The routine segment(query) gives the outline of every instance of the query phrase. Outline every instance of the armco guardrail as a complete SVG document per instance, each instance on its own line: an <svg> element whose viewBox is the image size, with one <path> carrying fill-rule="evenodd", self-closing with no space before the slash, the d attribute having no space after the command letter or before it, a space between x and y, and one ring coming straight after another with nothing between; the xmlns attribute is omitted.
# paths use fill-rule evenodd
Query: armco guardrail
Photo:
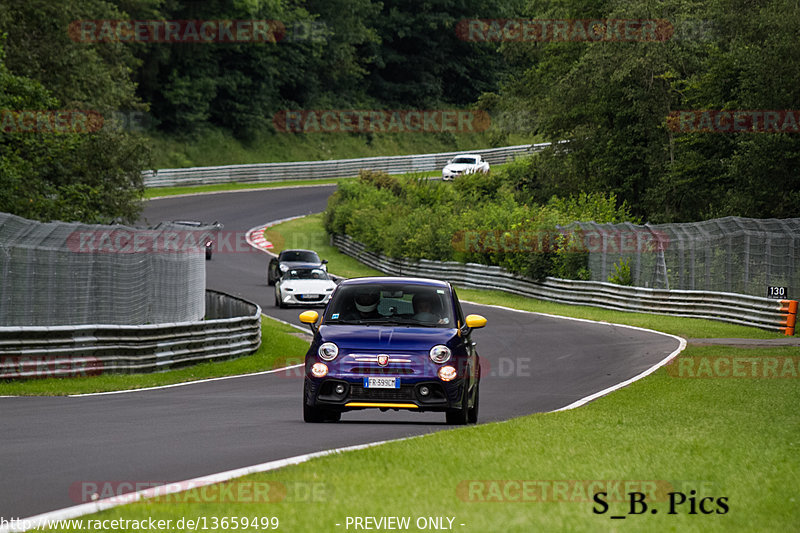
<svg viewBox="0 0 800 533"><path fill-rule="evenodd" d="M430 277L447 280L468 287L499 290L550 301L579 305L587 305L632 312L641 312L710 319L773 330L783 331L787 335L794 335L798 301L777 300L723 292L677 290L672 291L625 286L602 282L568 280L551 278L538 282L511 273L500 267L470 263L398 260L366 251L363 245L345 236L333 236L333 243L341 251L380 271L393 275Z"/></svg>
<svg viewBox="0 0 800 533"><path fill-rule="evenodd" d="M356 176L360 170L384 171L391 174L426 172L442 169L448 160L459 154L470 153L478 153L492 165L502 164L515 157L526 153L539 151L551 144L541 143L479 150L426 154L323 161L288 162L175 169L165 169L143 172L145 187L182 186L237 182L242 183L255 183L291 180L325 179Z"/></svg>
<svg viewBox="0 0 800 533"><path fill-rule="evenodd" d="M200 321L131 326L117 325L85 325L38 327L0 327L0 379L93 375L104 373L149 372L202 361L226 359L248 354L257 350L261 342L261 308L256 304L219 292L206 290L206 320Z"/></svg>

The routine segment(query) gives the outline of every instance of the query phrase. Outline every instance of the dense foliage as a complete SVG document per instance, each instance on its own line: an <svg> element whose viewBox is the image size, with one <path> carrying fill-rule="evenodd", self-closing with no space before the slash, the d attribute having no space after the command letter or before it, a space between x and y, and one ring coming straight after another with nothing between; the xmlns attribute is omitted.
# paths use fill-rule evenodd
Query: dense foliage
<svg viewBox="0 0 800 533"><path fill-rule="evenodd" d="M511 271L541 279L547 276L588 279L587 255L575 249L569 232L557 229L579 219L614 223L634 220L624 202L618 207L616 196L599 193L583 194L567 198L554 197L542 205L526 202L507 171L462 176L451 183L393 177L381 172L362 172L357 181L342 184L330 199L324 218L326 230L334 234L345 234L364 244L369 250L397 258L451 260L503 266Z"/></svg>
<svg viewBox="0 0 800 533"><path fill-rule="evenodd" d="M65 30L71 21L81 17L99 19L120 17L121 13L110 4L90 1L72 2L63 5L45 0L16 0L0 5L0 52L0 110L4 111L0 136L0 210L33 219L93 222L134 221L138 217L143 189L141 171L148 163L148 152L144 137L111 120L115 113L141 111L144 107L135 95L135 85L129 76L137 63L130 49L122 45L102 46L73 42ZM66 127L58 128L58 115L63 115Z"/></svg>
<svg viewBox="0 0 800 533"><path fill-rule="evenodd" d="M513 65L509 72L512 78L496 95L484 95L485 105L499 110L530 109L530 120L511 123L552 140L569 139L570 143L533 160L523 175L527 187L542 202L554 194L569 195L584 191L607 191L628 202L633 212L651 222L692 221L731 215L755 217L795 217L800 215L800 132L790 126L785 133L677 132L667 127L668 114L682 110L796 110L800 101L800 4L790 0L745 1L733 0L645 2L638 0L612 0L576 3L559 1L529 3L524 15L539 18L667 19L674 31L667 40L651 42L561 42L509 43L503 47Z"/></svg>
<svg viewBox="0 0 800 533"><path fill-rule="evenodd" d="M668 128L668 115L680 110L796 110L800 99L800 6L791 0L672 0L656 3L634 0L552 1L448 0L211 0L199 3L174 0L10 0L0 4L0 31L2 39L0 110L85 110L128 117L147 112L149 131L190 142L198 132L228 132L245 143L274 140L272 116L286 109L433 109L474 107L492 114L491 144L506 144L510 136L550 141L569 140L509 170L514 199L546 204L553 195L565 198L600 192L626 202L632 214L648 222L687 221L729 215L760 217L797 217L800 204L800 133L686 132ZM5 128L0 143L0 209L39 219L59 218L101 221L136 218L141 187L139 171L147 165L147 140L130 120L121 127L78 133L38 134ZM79 21L274 21L274 40L267 42L91 42L77 38L71 29ZM502 42L502 31L484 39L465 38L464 25L474 18L555 20L662 19L671 32L656 40L540 39ZM343 133L368 143L373 133Z"/></svg>

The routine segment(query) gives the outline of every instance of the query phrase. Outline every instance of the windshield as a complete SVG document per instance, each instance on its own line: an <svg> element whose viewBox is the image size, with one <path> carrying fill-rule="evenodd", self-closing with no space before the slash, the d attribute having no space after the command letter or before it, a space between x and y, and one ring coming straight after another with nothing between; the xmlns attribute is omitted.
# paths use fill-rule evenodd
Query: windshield
<svg viewBox="0 0 800 533"><path fill-rule="evenodd" d="M340 287L335 294L334 298L326 310L324 320L326 324L400 325L419 327L453 328L455 324L449 292L443 288L415 285L400 286L396 285L383 286L377 285L355 285Z"/></svg>
<svg viewBox="0 0 800 533"><path fill-rule="evenodd" d="M281 252L280 257L280 261L292 262L315 263L320 263L318 255L312 251L290 250Z"/></svg>
<svg viewBox="0 0 800 533"><path fill-rule="evenodd" d="M284 280L328 280L330 279L325 271L318 269L292 269L283 274L281 279Z"/></svg>
<svg viewBox="0 0 800 533"><path fill-rule="evenodd" d="M477 163L475 158L467 157L457 157L452 160L452 163L457 164L473 164Z"/></svg>

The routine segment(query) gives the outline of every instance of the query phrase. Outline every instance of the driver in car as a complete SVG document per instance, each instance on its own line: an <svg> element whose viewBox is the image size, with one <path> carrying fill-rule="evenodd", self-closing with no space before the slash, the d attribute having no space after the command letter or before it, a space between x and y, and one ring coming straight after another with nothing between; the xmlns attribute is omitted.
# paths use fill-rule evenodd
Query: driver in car
<svg viewBox="0 0 800 533"><path fill-rule="evenodd" d="M439 313L439 304L438 300L433 294L421 293L415 295L412 299L412 303L414 310L414 319L421 323L430 324L442 324L444 322Z"/></svg>
<svg viewBox="0 0 800 533"><path fill-rule="evenodd" d="M377 310L378 304L381 296L377 290L366 290L356 294L354 301L355 309L352 309L341 318L348 320L352 320L378 318L382 318L382 316Z"/></svg>

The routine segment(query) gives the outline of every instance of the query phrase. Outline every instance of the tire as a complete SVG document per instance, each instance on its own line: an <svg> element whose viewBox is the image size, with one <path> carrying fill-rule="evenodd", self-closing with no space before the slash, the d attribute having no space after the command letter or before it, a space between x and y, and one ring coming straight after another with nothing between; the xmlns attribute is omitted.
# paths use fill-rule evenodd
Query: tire
<svg viewBox="0 0 800 533"><path fill-rule="evenodd" d="M475 397L474 402L472 407L468 409L467 420L469 424L476 424L478 420L479 408L479 402L480 380L476 384Z"/></svg>
<svg viewBox="0 0 800 533"><path fill-rule="evenodd" d="M274 260L269 263L267 270L267 282L268 286L273 286L275 283L275 278L273 275L273 268Z"/></svg>
<svg viewBox="0 0 800 533"><path fill-rule="evenodd" d="M309 423L320 423L325 421L325 417L323 411L317 408L312 407L307 405L304 400L303 407L303 416L304 422Z"/></svg>
<svg viewBox="0 0 800 533"><path fill-rule="evenodd" d="M277 294L277 291L275 291L274 296L275 307L280 307L280 301Z"/></svg>
<svg viewBox="0 0 800 533"><path fill-rule="evenodd" d="M448 409L446 412L446 423L450 425L466 425L468 422L469 409L468 408L468 389L465 382L465 388L462 395L461 408L459 409Z"/></svg>
<svg viewBox="0 0 800 533"><path fill-rule="evenodd" d="M320 423L328 421L333 422L339 422L341 419L341 412L325 410L309 406L304 401L303 408L303 414L304 422L309 423Z"/></svg>
<svg viewBox="0 0 800 533"><path fill-rule="evenodd" d="M205 255L205 259L207 260L211 260L212 258L212 251L210 248L206 248Z"/></svg>

